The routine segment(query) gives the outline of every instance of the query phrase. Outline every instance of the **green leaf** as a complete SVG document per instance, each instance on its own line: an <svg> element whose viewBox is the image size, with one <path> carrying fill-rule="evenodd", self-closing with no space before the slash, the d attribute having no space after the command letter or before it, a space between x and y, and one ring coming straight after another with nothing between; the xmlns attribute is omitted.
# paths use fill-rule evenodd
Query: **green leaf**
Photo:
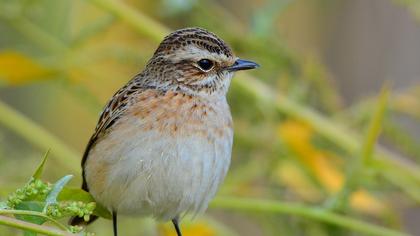
<svg viewBox="0 0 420 236"><path fill-rule="evenodd" d="M71 188L65 187L61 192L58 197L59 202L60 201L80 201L86 203L95 202L94 198L87 192L81 189L75 188ZM101 217L108 219L111 219L112 216L110 212L103 206L98 203L96 203L96 207L93 213L98 216Z"/></svg>
<svg viewBox="0 0 420 236"><path fill-rule="evenodd" d="M28 210L32 211L41 212L43 208L43 203L41 202L35 201L32 201L28 202L23 202L17 205L15 209L22 210ZM17 215L16 213L15 217L20 220L36 224L41 225L47 221L46 219L38 216L24 215ZM24 236L35 236L38 234L37 233L30 231L24 231Z"/></svg>
<svg viewBox="0 0 420 236"><path fill-rule="evenodd" d="M96 203L96 206L94 212L93 210L93 214L99 216L103 218L110 219L112 218L112 215L105 207L98 203Z"/></svg>
<svg viewBox="0 0 420 236"><path fill-rule="evenodd" d="M58 200L61 201L81 201L86 203L95 201L93 197L87 192L79 188L65 187L61 192L58 197Z"/></svg>
<svg viewBox="0 0 420 236"><path fill-rule="evenodd" d="M36 201L30 201L28 202L23 202L17 205L16 208L18 210L27 210L39 212L42 212L43 208L43 203ZM22 215L15 215L16 218L24 221L34 223L40 225L47 221L45 220L47 219L38 216Z"/></svg>
<svg viewBox="0 0 420 236"><path fill-rule="evenodd" d="M40 179L42 175L44 166L45 163L49 154L50 150L46 150L48 151L45 153L43 158L41 162L32 176L35 179Z"/></svg>
<svg viewBox="0 0 420 236"><path fill-rule="evenodd" d="M390 91L389 87L386 83L383 87L379 96L375 107L368 127L367 132L364 138L361 149L361 157L364 165L370 164L374 151L375 145L379 136L381 132L382 125L386 111L388 98L389 98Z"/></svg>
<svg viewBox="0 0 420 236"><path fill-rule="evenodd" d="M50 205L52 204L56 204L58 196L63 189L66 184L73 178L73 175L67 175L63 177L54 184L54 186L48 195L46 199L46 204L44 210Z"/></svg>
<svg viewBox="0 0 420 236"><path fill-rule="evenodd" d="M5 202L0 202L0 210L3 209L7 209L8 207L7 203Z"/></svg>

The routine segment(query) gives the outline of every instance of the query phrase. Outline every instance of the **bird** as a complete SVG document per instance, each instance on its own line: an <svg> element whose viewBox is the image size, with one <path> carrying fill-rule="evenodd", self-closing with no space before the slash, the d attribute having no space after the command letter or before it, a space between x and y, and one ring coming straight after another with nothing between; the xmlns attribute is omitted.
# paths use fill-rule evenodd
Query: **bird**
<svg viewBox="0 0 420 236"><path fill-rule="evenodd" d="M233 125L231 113L226 97L234 72L260 67L257 63L236 57L230 46L215 34L203 28L194 27L177 30L167 35L159 45L141 73L137 74L110 99L101 114L95 130L88 143L81 162L83 183L82 189L89 192L97 202L109 210L112 214L114 236L118 235L117 218L119 214L144 217L152 217L161 221L172 221L177 235L181 236L180 221L186 214L196 215L204 212L226 176L230 164L233 141ZM76 225L83 223L83 218L73 217L69 224ZM85 224L93 222L97 217L93 216Z"/></svg>

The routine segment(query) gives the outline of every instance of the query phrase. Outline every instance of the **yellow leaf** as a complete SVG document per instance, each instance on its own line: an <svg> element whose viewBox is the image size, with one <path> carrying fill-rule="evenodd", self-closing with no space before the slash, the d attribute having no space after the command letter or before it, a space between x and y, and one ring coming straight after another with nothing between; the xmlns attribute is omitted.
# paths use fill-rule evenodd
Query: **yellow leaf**
<svg viewBox="0 0 420 236"><path fill-rule="evenodd" d="M49 73L51 71L40 65L34 61L30 58L22 54L15 52L10 51L0 53L0 80L8 84L21 84L41 79Z"/></svg>
<svg viewBox="0 0 420 236"><path fill-rule="evenodd" d="M290 147L300 160L304 164L308 166L312 173L322 185L330 193L334 193L340 190L343 183L343 177L341 173L332 163L334 157L318 149L311 143L311 139L313 131L308 126L296 121L290 120L283 123L279 128L279 133L286 144Z"/></svg>
<svg viewBox="0 0 420 236"><path fill-rule="evenodd" d="M183 224L182 227L182 232L184 236L217 236L216 232L210 225L203 221L202 221L190 224ZM172 224L165 224L160 226L160 235L163 236L175 236L177 235L175 230Z"/></svg>
<svg viewBox="0 0 420 236"><path fill-rule="evenodd" d="M321 198L321 194L319 190L313 185L305 174L295 164L290 161L282 161L278 166L275 171L273 176L276 182L280 182L284 185L291 189L293 189L295 193L303 199L307 201L319 201Z"/></svg>
<svg viewBox="0 0 420 236"><path fill-rule="evenodd" d="M295 154L302 164L306 166L324 189L332 196L342 189L345 181L345 177L341 170L335 164L337 158L326 150L321 150L310 142L313 135L312 129L306 125L300 122L292 120L288 120L281 124L279 128L279 135ZM385 205L378 199L371 195L366 190L360 190L353 193L350 198L350 203L353 208L359 211L370 214L379 214L386 209ZM280 171L285 172L277 176L290 187L303 198L305 194L299 189L311 182L302 181L302 177L295 170L288 168L284 168ZM306 195L307 199L310 195Z"/></svg>
<svg viewBox="0 0 420 236"><path fill-rule="evenodd" d="M380 201L376 199L364 190L358 190L353 193L350 198L350 203L352 207L363 212L373 214L379 214L383 212L387 209L386 208L384 204Z"/></svg>
<svg viewBox="0 0 420 236"><path fill-rule="evenodd" d="M344 182L344 178L341 172L333 165L331 161L332 157L327 155L322 152L314 153L312 161L314 162L313 166L314 170L316 176L329 193L335 193L339 191L342 187Z"/></svg>

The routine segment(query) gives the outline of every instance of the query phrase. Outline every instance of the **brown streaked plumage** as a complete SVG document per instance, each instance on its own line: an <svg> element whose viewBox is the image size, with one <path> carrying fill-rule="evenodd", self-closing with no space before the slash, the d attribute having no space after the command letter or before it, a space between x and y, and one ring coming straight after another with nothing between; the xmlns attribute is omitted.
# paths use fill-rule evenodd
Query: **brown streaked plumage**
<svg viewBox="0 0 420 236"><path fill-rule="evenodd" d="M100 117L94 133L87 146L82 160L83 180L82 188L91 193L95 200L109 209L114 215L114 235L116 235L116 213L152 216L164 220L172 220L179 236L181 234L178 224L180 214L191 212L195 214L204 211L226 174L230 161L233 134L231 114L225 97L234 71L257 68L258 64L236 58L229 46L214 34L199 28L189 28L176 31L165 37L146 66L143 72L137 75L116 93L106 106ZM75 218L70 222L77 225L82 219Z"/></svg>

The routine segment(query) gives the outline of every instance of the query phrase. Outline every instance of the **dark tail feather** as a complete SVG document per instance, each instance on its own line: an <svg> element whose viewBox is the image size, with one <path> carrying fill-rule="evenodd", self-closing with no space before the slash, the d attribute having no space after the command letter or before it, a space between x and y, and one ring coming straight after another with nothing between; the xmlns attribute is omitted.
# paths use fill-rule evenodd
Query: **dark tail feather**
<svg viewBox="0 0 420 236"><path fill-rule="evenodd" d="M74 226L77 225L86 225L90 224L99 218L97 217L99 216L91 215L89 221L86 221L82 218L84 217L80 217L74 216L76 217L71 217L69 221L69 224Z"/></svg>

